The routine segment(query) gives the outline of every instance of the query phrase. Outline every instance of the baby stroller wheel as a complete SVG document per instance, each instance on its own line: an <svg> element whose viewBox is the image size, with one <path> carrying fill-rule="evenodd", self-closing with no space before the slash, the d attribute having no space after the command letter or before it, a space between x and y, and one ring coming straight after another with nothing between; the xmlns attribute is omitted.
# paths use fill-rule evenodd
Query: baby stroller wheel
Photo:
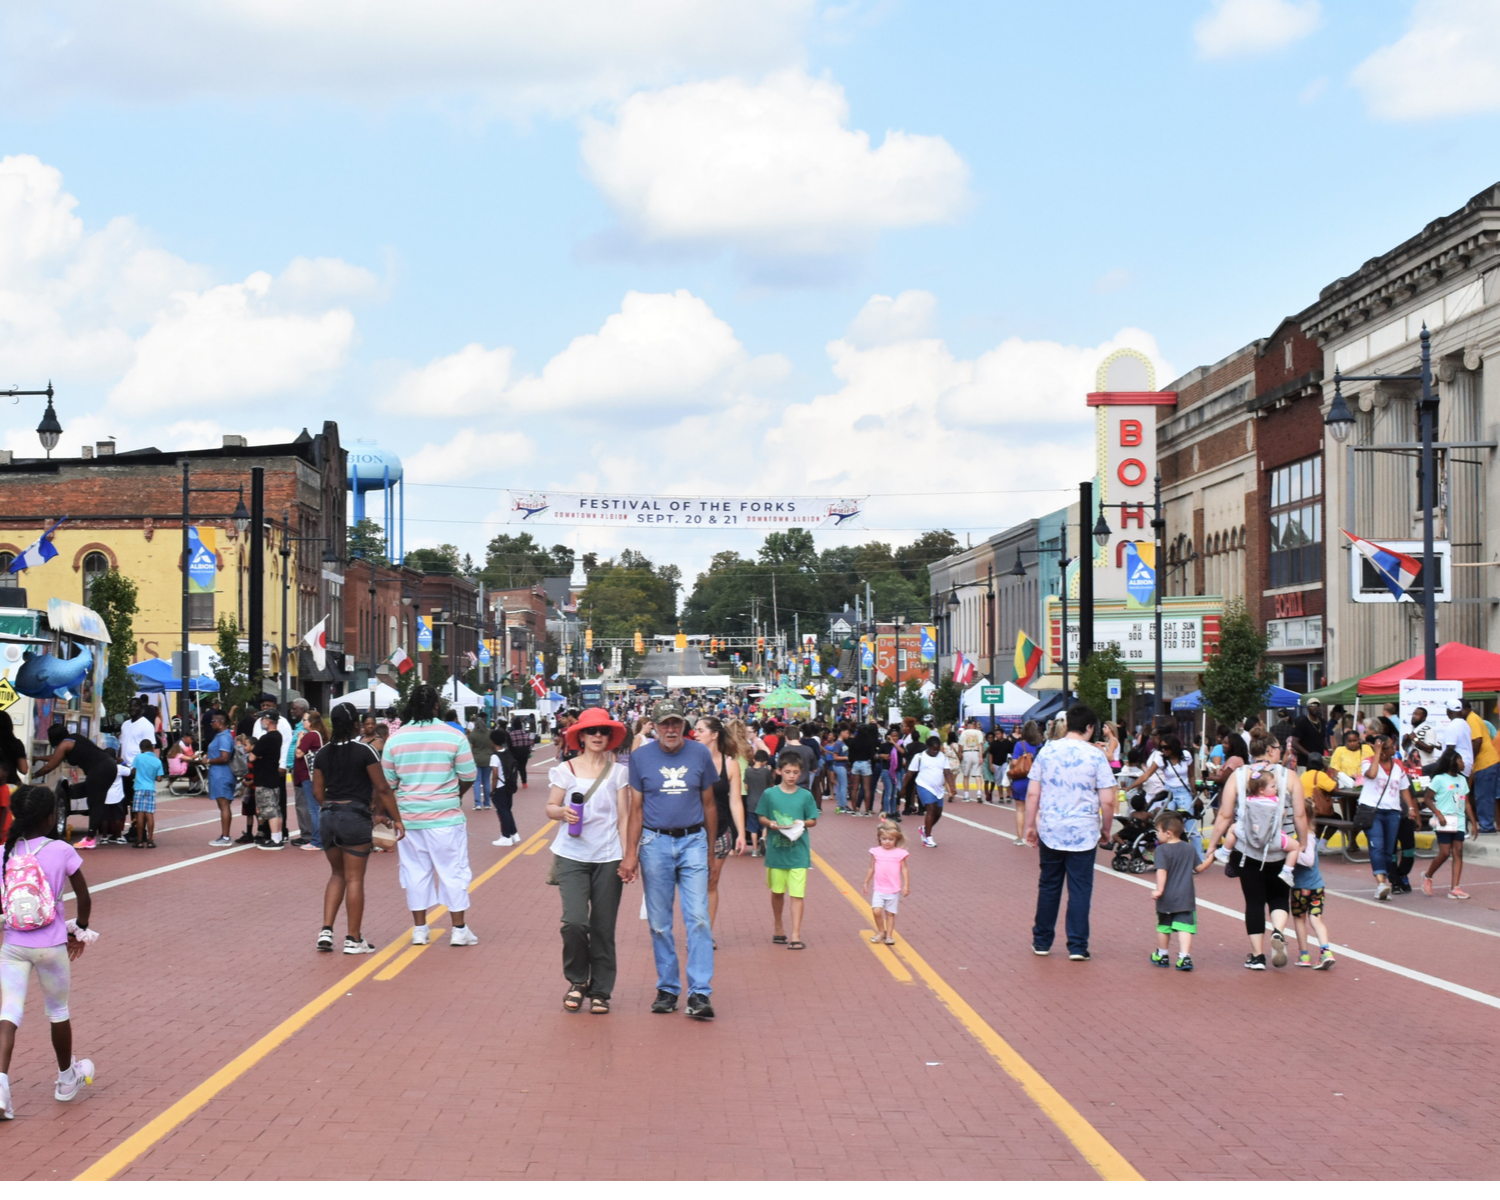
<svg viewBox="0 0 1500 1200"><path fill-rule="evenodd" d="M1130 860L1127 854L1121 853L1117 853L1113 858L1111 864L1113 870L1124 873L1130 870Z"/></svg>
<svg viewBox="0 0 1500 1200"><path fill-rule="evenodd" d="M1146 873L1150 869L1151 865L1144 857L1138 857L1131 861L1129 865L1130 872L1137 875Z"/></svg>

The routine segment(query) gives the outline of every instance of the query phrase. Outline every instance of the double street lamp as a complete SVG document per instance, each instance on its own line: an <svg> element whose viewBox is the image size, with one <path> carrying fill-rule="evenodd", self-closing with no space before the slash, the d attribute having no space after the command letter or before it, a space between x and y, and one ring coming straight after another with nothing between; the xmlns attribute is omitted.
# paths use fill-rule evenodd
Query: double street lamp
<svg viewBox="0 0 1500 1200"><path fill-rule="evenodd" d="M214 487L192 486L190 479L190 463L185 459L182 464L182 523L181 542L182 564L181 619L181 687L178 706L179 715L186 721L189 709L189 684L193 674L190 655L190 569L191 561L190 532L190 496L196 493L237 493L239 498L231 519L239 535L243 537L251 522L250 514L245 505L242 486L230 487ZM57 424L50 400L51 389L48 385L49 403L44 425L49 417L53 424ZM59 426L49 445L44 437L49 454L61 431Z"/></svg>
<svg viewBox="0 0 1500 1200"><path fill-rule="evenodd" d="M986 610L985 625L989 664L988 676L993 683L995 676L995 658L994 569L991 564L984 582L976 580L953 585L947 603L948 613L948 649L951 655L953 651L952 620L956 610L962 606L958 594L958 588L985 588Z"/></svg>
<svg viewBox="0 0 1500 1200"><path fill-rule="evenodd" d="M1101 513L1093 529L1094 538L1101 548L1106 547L1113 533L1105 520L1102 510L1106 508L1133 509L1138 512L1145 507L1150 507L1154 515L1151 524L1155 543L1154 630L1155 652L1153 708L1157 717L1163 712L1164 696L1163 667L1163 597L1165 574L1165 537L1166 523L1161 495L1161 476L1158 470L1154 480L1154 500L1148 505L1143 502L1100 503Z"/></svg>
<svg viewBox="0 0 1500 1200"><path fill-rule="evenodd" d="M290 514L283 510L283 534L280 552L282 559L282 604L280 666L280 703L285 706L290 689L289 678L288 644L289 563L292 543L313 542L323 542L325 547L322 557L323 570L327 570L328 566L339 562L331 537L319 535L295 536L290 534Z"/></svg>

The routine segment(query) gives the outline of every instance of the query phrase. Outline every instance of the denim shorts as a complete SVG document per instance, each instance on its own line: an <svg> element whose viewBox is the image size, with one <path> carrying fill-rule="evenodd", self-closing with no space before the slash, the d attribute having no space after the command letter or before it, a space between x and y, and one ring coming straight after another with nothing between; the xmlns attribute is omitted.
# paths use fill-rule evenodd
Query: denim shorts
<svg viewBox="0 0 1500 1200"><path fill-rule="evenodd" d="M369 811L352 804L326 804L322 807L319 822L319 839L325 848L337 848L358 855L369 854L372 844L373 819Z"/></svg>
<svg viewBox="0 0 1500 1200"><path fill-rule="evenodd" d="M1463 842L1467 835L1462 832L1445 832L1440 830L1436 832L1436 839L1439 844L1450 845Z"/></svg>
<svg viewBox="0 0 1500 1200"><path fill-rule="evenodd" d="M855 775L869 776L873 775L872 764L869 760L852 762L849 767L850 774Z"/></svg>

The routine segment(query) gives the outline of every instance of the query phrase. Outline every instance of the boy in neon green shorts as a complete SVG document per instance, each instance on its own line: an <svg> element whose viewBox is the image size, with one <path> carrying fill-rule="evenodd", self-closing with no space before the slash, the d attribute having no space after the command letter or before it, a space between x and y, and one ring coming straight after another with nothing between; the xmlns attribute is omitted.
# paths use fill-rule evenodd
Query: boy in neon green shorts
<svg viewBox="0 0 1500 1200"><path fill-rule="evenodd" d="M801 935L807 874L811 863L808 830L816 823L818 812L814 796L799 783L803 771L802 758L796 751L787 751L780 756L777 763L780 786L766 789L755 811L765 831L765 857L774 923L773 942L798 950L805 948ZM791 895L791 940L786 935L783 920L785 896Z"/></svg>

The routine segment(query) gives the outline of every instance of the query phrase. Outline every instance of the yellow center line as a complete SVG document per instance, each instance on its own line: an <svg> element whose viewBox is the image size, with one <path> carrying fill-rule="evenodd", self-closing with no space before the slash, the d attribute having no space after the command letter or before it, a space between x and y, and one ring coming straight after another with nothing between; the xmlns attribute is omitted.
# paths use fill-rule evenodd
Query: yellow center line
<svg viewBox="0 0 1500 1200"><path fill-rule="evenodd" d="M896 951L995 1060L1012 1077L1103 1179L1141 1181L1144 1177L1054 1087L1011 1046L898 934ZM821 856L814 852L811 860L874 928L871 912L862 894L851 887Z"/></svg>
<svg viewBox="0 0 1500 1200"><path fill-rule="evenodd" d="M859 938L872 952L881 963L899 982L908 983L913 982L913 976L892 952L887 952L892 949L880 944L871 943L868 937L863 932L856 934Z"/></svg>
<svg viewBox="0 0 1500 1200"><path fill-rule="evenodd" d="M411 949L409 933L405 932L277 1026L77 1176L78 1181L111 1180L322 1013L406 948ZM471 882L470 894L524 852L526 846L541 839L550 830L546 826ZM440 906L429 912L429 923L447 911Z"/></svg>

